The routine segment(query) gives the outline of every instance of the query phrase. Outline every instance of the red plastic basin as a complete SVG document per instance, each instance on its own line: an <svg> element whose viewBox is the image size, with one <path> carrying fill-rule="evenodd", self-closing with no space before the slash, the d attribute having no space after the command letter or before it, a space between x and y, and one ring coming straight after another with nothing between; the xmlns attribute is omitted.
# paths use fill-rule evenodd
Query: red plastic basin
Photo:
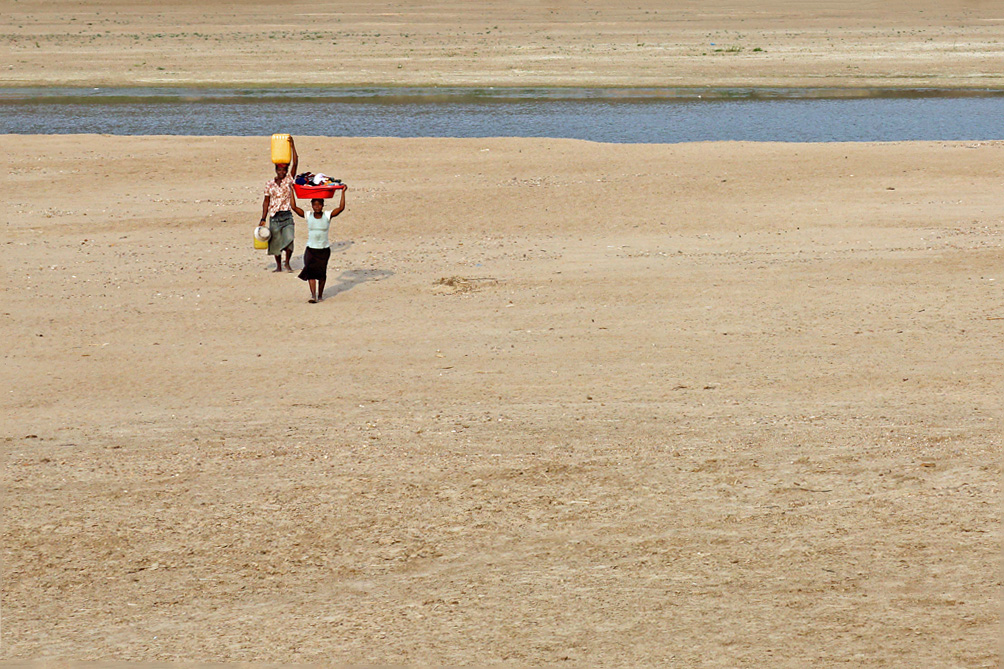
<svg viewBox="0 0 1004 669"><path fill-rule="evenodd" d="M301 199L307 199L320 198L325 199L333 197L336 191L346 188L345 184L335 184L319 186L311 186L295 184L293 186L296 196Z"/></svg>

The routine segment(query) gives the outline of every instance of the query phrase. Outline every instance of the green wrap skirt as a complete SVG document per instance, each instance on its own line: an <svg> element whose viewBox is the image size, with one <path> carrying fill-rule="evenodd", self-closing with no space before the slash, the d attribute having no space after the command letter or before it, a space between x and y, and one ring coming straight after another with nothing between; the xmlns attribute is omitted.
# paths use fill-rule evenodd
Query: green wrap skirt
<svg viewBox="0 0 1004 669"><path fill-rule="evenodd" d="M279 211L270 217L269 223L270 237L268 243L268 254L277 256L288 247L291 251L294 239L294 223L293 216L291 211Z"/></svg>

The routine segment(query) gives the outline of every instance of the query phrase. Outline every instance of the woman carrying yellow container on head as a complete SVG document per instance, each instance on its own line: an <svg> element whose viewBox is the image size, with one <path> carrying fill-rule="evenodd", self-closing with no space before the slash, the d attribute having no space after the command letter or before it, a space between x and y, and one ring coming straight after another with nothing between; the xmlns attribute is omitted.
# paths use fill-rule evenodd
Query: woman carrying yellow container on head
<svg viewBox="0 0 1004 669"><path fill-rule="evenodd" d="M293 180L298 164L298 157L292 136L288 140L290 163L279 162L287 157L281 149L281 143L273 137L272 150L275 167L275 177L267 181L265 185L260 226L265 226L267 219L270 232L268 243L268 254L275 256L276 266L275 272L280 272L284 268L287 272L291 272L290 260L293 252L294 232L294 224L292 212L296 212L300 217L304 216L303 210L296 205L293 188ZM285 262L283 267L281 256L285 251Z"/></svg>

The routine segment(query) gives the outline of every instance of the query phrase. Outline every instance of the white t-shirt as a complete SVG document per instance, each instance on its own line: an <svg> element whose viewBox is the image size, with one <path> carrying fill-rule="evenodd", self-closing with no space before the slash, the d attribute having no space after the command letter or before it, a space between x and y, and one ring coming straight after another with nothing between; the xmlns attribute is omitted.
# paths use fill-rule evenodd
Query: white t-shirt
<svg viewBox="0 0 1004 669"><path fill-rule="evenodd" d="M329 241L328 236L330 224L330 212L323 212L320 218L315 218L315 212L311 211L306 214L306 218L308 230L308 237L307 246L316 249L320 249L329 248Z"/></svg>

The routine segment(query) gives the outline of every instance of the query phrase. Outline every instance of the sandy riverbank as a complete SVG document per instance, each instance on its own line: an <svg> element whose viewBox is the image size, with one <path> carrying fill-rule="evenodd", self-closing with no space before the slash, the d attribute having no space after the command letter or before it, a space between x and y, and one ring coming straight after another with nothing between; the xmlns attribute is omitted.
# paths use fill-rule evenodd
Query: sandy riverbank
<svg viewBox="0 0 1004 669"><path fill-rule="evenodd" d="M331 296L316 306L294 275L274 275L249 240L268 168L266 138L5 137L0 148L15 159L5 176L4 293L5 375L3 659L77 659L542 665L568 659L581 666L833 666L992 666L997 658L1000 456L1001 289L1004 143L615 146L570 141L298 139L305 167L331 170L351 184L348 209L336 225Z"/></svg>
<svg viewBox="0 0 1004 669"><path fill-rule="evenodd" d="M877 3L863 0L814 2L713 0L671 3L643 0L628 5L594 2L558 3L524 2L356 2L350 6L312 2L271 3L177 2L165 3L0 0L5 35L0 48L0 86L268 86L272 85L539 86L717 86L1002 88L1004 63L1004 19L994 2L901 1Z"/></svg>

